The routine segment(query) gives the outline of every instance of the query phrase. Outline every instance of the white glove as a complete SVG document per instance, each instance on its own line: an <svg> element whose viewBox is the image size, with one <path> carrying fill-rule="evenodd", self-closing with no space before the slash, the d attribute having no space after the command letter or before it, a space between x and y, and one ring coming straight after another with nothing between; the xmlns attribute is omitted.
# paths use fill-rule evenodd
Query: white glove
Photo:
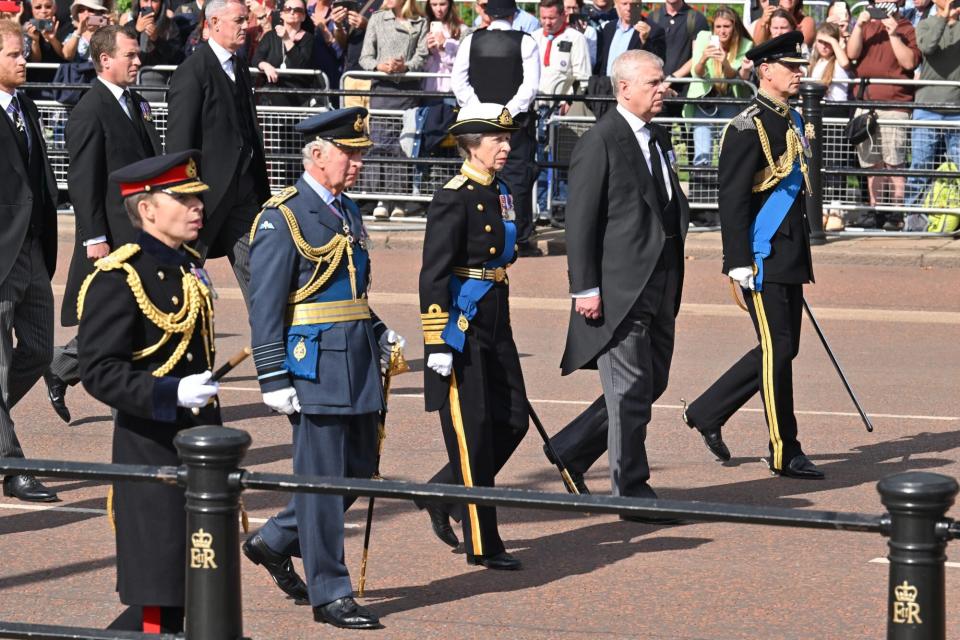
<svg viewBox="0 0 960 640"><path fill-rule="evenodd" d="M404 338L394 331L389 329L382 334L379 342L381 351L381 357L385 362L389 362L394 344L398 345L401 351L404 349L406 342Z"/></svg>
<svg viewBox="0 0 960 640"><path fill-rule="evenodd" d="M301 406L296 391L293 387L288 387L283 389L267 392L262 394L263 401L271 410L287 415L300 412Z"/></svg>
<svg viewBox="0 0 960 640"><path fill-rule="evenodd" d="M177 406L188 408L199 408L205 406L211 397L217 394L219 389L219 384L211 381L213 374L208 370L202 373L190 375L180 379L177 391Z"/></svg>
<svg viewBox="0 0 960 640"><path fill-rule="evenodd" d="M430 354L427 361L427 367L433 370L441 376L446 377L450 375L452 371L453 359L452 353L448 352L443 353L438 353Z"/></svg>
<svg viewBox="0 0 960 640"><path fill-rule="evenodd" d="M731 269L728 273L728 276L735 281L744 289L755 290L755 277L753 267L739 267Z"/></svg>

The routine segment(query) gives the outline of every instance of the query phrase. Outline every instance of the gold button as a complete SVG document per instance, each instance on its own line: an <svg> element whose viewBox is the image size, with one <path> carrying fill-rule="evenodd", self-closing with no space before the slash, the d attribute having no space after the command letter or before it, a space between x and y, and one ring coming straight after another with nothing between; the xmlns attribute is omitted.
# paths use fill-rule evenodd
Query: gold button
<svg viewBox="0 0 960 640"><path fill-rule="evenodd" d="M485 225L484 230L487 232L492 232L492 228L491 225Z"/></svg>
<svg viewBox="0 0 960 640"><path fill-rule="evenodd" d="M178 305L179 303L179 298L176 296L172 296L171 300L174 305Z"/></svg>
<svg viewBox="0 0 960 640"><path fill-rule="evenodd" d="M481 204L477 204L477 210L481 212L484 211L484 206Z"/></svg>
<svg viewBox="0 0 960 640"><path fill-rule="evenodd" d="M490 247L489 249L489 253L492 255L496 254L496 250L497 251L495 247Z"/></svg>
<svg viewBox="0 0 960 640"><path fill-rule="evenodd" d="M162 271L158 271L157 274L158 279L160 280L164 280L165 276L164 272Z"/></svg>
<svg viewBox="0 0 960 640"><path fill-rule="evenodd" d="M192 353L188 353L190 352L186 353L185 357L188 362L192 362L193 361L193 357Z"/></svg>

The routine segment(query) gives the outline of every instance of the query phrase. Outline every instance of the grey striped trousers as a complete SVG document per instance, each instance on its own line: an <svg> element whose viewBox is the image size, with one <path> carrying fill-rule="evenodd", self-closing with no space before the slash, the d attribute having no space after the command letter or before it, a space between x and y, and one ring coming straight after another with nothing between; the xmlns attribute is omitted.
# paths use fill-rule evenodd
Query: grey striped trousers
<svg viewBox="0 0 960 640"><path fill-rule="evenodd" d="M24 457L23 451L14 429L11 410L38 380L51 361L53 349L54 310L52 289L39 239L30 236L25 241L14 265L4 281L0 285L0 397L0 457Z"/></svg>

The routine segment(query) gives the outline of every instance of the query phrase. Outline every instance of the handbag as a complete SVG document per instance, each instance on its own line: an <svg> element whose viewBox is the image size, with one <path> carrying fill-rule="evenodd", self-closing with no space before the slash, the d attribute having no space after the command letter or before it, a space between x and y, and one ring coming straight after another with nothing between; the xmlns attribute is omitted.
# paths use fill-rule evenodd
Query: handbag
<svg viewBox="0 0 960 640"><path fill-rule="evenodd" d="M851 145L858 145L877 133L877 112L873 109L869 109L868 111L850 119L847 124L845 130L845 136ZM859 95L860 99L864 99L867 80L861 78Z"/></svg>

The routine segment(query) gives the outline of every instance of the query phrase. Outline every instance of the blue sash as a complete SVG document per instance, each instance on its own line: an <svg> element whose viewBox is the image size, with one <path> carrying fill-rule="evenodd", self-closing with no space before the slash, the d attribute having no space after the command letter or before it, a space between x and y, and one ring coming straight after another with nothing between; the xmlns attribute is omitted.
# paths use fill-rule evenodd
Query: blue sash
<svg viewBox="0 0 960 640"><path fill-rule="evenodd" d="M448 321L441 335L445 343L457 351L462 353L466 338L465 331L460 329L458 322L461 315L469 321L473 319L477 312L477 303L487 294L494 284L494 281L467 278L451 275L448 288L451 296ZM510 263L514 256L514 249L517 233L514 221L502 220L505 231L504 250L500 255L482 264L485 269L495 269ZM502 195L506 194L505 185L498 183Z"/></svg>
<svg viewBox="0 0 960 640"><path fill-rule="evenodd" d="M782 223L797 197L803 184L803 179L799 157L794 163L791 173L779 182L758 213L751 226L752 246L756 268L755 287L756 291L762 291L763 277L763 260L770 255L772 248L771 241L773 236ZM797 128L802 130L802 121L797 113L791 109L790 114Z"/></svg>

